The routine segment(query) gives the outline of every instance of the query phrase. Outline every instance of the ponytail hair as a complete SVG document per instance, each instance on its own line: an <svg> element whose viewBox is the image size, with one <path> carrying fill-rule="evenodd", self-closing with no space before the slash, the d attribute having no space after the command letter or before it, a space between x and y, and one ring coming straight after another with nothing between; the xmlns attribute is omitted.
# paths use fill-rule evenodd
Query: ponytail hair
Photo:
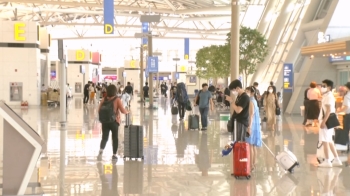
<svg viewBox="0 0 350 196"><path fill-rule="evenodd" d="M258 100L257 97L256 92L256 88L254 86L250 86L245 89L249 91L254 95L254 99L257 101Z"/></svg>

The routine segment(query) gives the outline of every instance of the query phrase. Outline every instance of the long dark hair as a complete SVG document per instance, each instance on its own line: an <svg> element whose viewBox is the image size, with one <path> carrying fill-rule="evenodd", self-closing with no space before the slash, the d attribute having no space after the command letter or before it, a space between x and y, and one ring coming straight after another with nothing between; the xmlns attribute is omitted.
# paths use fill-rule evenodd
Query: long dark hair
<svg viewBox="0 0 350 196"><path fill-rule="evenodd" d="M277 95L275 91L274 90L273 86L269 86L266 92L267 92L266 97L270 94L273 94L275 98L276 99L277 99ZM269 92L269 88L272 88L273 90L273 92L271 93Z"/></svg>
<svg viewBox="0 0 350 196"><path fill-rule="evenodd" d="M258 100L257 97L256 92L256 88L254 86L250 86L245 89L249 91L254 95L254 99L257 101Z"/></svg>

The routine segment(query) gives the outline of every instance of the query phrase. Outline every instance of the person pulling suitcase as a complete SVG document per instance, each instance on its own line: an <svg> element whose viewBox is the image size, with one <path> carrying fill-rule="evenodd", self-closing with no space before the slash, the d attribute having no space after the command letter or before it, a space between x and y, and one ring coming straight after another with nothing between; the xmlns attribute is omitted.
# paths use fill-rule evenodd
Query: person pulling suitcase
<svg viewBox="0 0 350 196"><path fill-rule="evenodd" d="M198 99L198 104L200 113L201 115L202 131L206 131L207 130L208 122L208 117L209 107L213 112L214 105L212 99L212 95L210 91L208 89L208 85L207 83L203 83L202 85L202 89L195 99L195 103L196 105Z"/></svg>
<svg viewBox="0 0 350 196"><path fill-rule="evenodd" d="M118 147L118 131L121 121L121 117L120 113L127 114L129 113L123 106L121 99L116 96L117 90L116 86L111 85L107 87L107 97L101 100L98 111L99 111L99 119L102 125L102 136L99 153L97 159L99 161L101 161L103 152L109 137L109 133L112 132L113 148L113 152L112 161L118 161L117 155Z"/></svg>

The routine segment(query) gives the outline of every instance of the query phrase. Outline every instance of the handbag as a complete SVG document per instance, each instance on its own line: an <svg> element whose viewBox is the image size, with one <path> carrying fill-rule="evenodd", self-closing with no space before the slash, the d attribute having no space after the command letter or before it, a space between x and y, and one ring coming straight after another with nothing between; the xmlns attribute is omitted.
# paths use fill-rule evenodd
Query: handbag
<svg viewBox="0 0 350 196"><path fill-rule="evenodd" d="M330 113L330 114L325 124L326 124L327 129L330 129L340 126L340 123L338 119L336 114L334 113ZM324 111L322 107L323 118L324 116Z"/></svg>
<svg viewBox="0 0 350 196"><path fill-rule="evenodd" d="M277 116L281 115L281 111L277 101L277 97L275 95L275 104L276 106L275 113Z"/></svg>
<svg viewBox="0 0 350 196"><path fill-rule="evenodd" d="M190 100L188 100L186 104L186 110L188 111L192 111L192 105Z"/></svg>

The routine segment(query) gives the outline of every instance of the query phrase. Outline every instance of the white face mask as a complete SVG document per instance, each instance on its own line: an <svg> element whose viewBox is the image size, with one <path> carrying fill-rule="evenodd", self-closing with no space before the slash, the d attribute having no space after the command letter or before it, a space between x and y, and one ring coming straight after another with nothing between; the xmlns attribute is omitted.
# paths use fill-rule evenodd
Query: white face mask
<svg viewBox="0 0 350 196"><path fill-rule="evenodd" d="M236 91L231 91L233 95L237 96L238 94L238 92Z"/></svg>
<svg viewBox="0 0 350 196"><path fill-rule="evenodd" d="M272 91L270 88L269 93L273 93L273 89Z"/></svg>
<svg viewBox="0 0 350 196"><path fill-rule="evenodd" d="M323 87L322 86L321 91L322 93L326 93L327 92L327 88Z"/></svg>

